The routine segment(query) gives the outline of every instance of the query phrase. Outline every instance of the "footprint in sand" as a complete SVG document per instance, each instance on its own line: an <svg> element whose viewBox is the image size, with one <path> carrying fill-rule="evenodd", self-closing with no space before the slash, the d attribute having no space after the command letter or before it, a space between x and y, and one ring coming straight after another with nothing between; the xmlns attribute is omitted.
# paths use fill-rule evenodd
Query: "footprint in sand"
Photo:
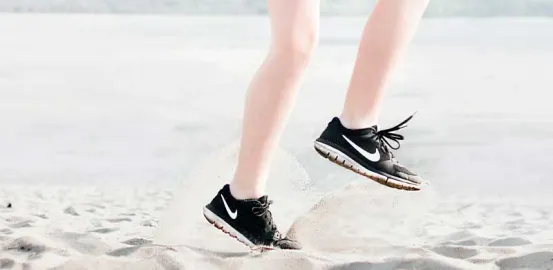
<svg viewBox="0 0 553 270"><path fill-rule="evenodd" d="M532 244L532 242L523 238L515 237L510 237L508 238L498 239L493 241L488 244L488 246L521 246L525 245Z"/></svg>
<svg viewBox="0 0 553 270"><path fill-rule="evenodd" d="M90 230L89 232L105 234L113 232L118 230L118 228L99 228L101 229Z"/></svg>
<svg viewBox="0 0 553 270"><path fill-rule="evenodd" d="M146 227L155 227L155 222L151 220L145 220L141 222L140 225Z"/></svg>
<svg viewBox="0 0 553 270"><path fill-rule="evenodd" d="M44 214L33 214L33 216L40 217L38 218L44 219L48 219L48 216Z"/></svg>
<svg viewBox="0 0 553 270"><path fill-rule="evenodd" d="M47 247L42 243L37 240L30 237L21 237L14 239L6 244L3 249L7 251L12 251L28 253L30 258L38 256L46 251Z"/></svg>
<svg viewBox="0 0 553 270"><path fill-rule="evenodd" d="M142 247L140 246L131 246L133 247L128 247L116 249L112 251L106 253L106 255L112 256L115 257L125 257L130 255L135 252Z"/></svg>
<svg viewBox="0 0 553 270"><path fill-rule="evenodd" d="M460 246L480 246L484 245L489 242L489 240L488 238L480 237L474 237L470 238L456 242L453 242L453 244Z"/></svg>
<svg viewBox="0 0 553 270"><path fill-rule="evenodd" d="M549 251L543 251L541 252L535 252L523 255L506 258L498 260L495 264L502 269L553 269L553 252Z"/></svg>
<svg viewBox="0 0 553 270"><path fill-rule="evenodd" d="M79 215L76 210L72 207L68 207L64 209L64 213L75 216L79 216Z"/></svg>
<svg viewBox="0 0 553 270"><path fill-rule="evenodd" d="M0 233L8 235L13 234L13 231L12 230L8 228L3 228L5 229L0 229Z"/></svg>
<svg viewBox="0 0 553 270"><path fill-rule="evenodd" d="M456 259L465 259L473 257L479 254L480 253L476 250L472 248L463 247L457 246L453 246L443 245L445 246L441 246L431 249L431 250L440 255Z"/></svg>
<svg viewBox="0 0 553 270"><path fill-rule="evenodd" d="M133 221L129 218L115 218L111 219L107 219L108 222L115 223L124 222L128 222Z"/></svg>
<svg viewBox="0 0 553 270"><path fill-rule="evenodd" d="M10 269L15 265L15 261L11 259L7 258L1 258L0 261L0 269Z"/></svg>
<svg viewBox="0 0 553 270"><path fill-rule="evenodd" d="M153 242L150 240L145 239L141 238L135 238L127 240L121 243L135 246L139 246L149 244Z"/></svg>
<svg viewBox="0 0 553 270"><path fill-rule="evenodd" d="M90 255L101 255L106 253L113 249L113 248L100 238L90 234L72 233L67 232L57 235L58 238L67 244L72 248L79 252L84 253Z"/></svg>
<svg viewBox="0 0 553 270"><path fill-rule="evenodd" d="M10 228L15 228L13 229L22 228L32 227L33 220L24 220L16 222L15 222L9 225Z"/></svg>

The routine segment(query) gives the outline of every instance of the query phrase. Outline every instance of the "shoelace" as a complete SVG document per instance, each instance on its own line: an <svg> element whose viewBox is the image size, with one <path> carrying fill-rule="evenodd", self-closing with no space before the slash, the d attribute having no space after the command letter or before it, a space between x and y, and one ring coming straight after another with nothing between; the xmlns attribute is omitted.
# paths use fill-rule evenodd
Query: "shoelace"
<svg viewBox="0 0 553 270"><path fill-rule="evenodd" d="M396 126L378 131L373 135L370 137L375 138L379 141L382 146L384 143L390 147L392 149L396 150L400 148L400 143L399 141L404 139L404 136L393 132L396 131L406 127L408 126L403 126L412 119L415 114L413 114L403 121L397 125ZM392 146L388 140L395 142L397 145L396 147ZM385 148L386 152L390 152L385 146Z"/></svg>
<svg viewBox="0 0 553 270"><path fill-rule="evenodd" d="M271 200L268 201L263 203L259 202L259 205L252 208L252 213L258 216L263 217L266 221L267 219L269 224L268 224L273 232L274 232L273 237L274 240L278 240L282 238L281 234L280 233L277 229L275 224L273 223L272 214L269 209L270 205L274 202Z"/></svg>

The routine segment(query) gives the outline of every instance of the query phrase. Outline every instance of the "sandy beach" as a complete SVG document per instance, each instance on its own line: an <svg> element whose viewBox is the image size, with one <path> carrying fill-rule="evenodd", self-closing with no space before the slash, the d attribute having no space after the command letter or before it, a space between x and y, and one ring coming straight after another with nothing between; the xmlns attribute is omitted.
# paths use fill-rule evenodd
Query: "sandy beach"
<svg viewBox="0 0 553 270"><path fill-rule="evenodd" d="M553 269L553 185L550 153L553 149L553 109L550 104L553 62L553 19L425 19L408 55L390 84L382 115L382 126L393 126L417 110L417 115L402 132L406 139L397 155L402 162L430 180L430 184L421 192L400 192L369 182L317 156L311 143L332 117L340 111L364 18L323 18L321 28L321 44L308 71L272 168L268 188L268 197L276 202L270 207L281 230L302 243L302 251L273 251L257 255L205 222L200 209L231 176L234 168L245 87L263 57L269 39L265 17L214 17L86 15L24 15L0 14L0 247L0 269L133 269L320 269L325 270L390 269Z"/></svg>
<svg viewBox="0 0 553 270"><path fill-rule="evenodd" d="M183 229L159 231L155 229L160 225L160 211L170 204L172 191L150 188L103 189L99 188L38 187L34 188L11 187L2 189L2 194L18 194L11 209L0 209L0 241L2 248L0 263L2 269L550 269L553 265L553 221L550 214L553 206L540 203L508 202L499 199L484 201L477 198L467 199L450 198L446 200L426 195L409 203L404 201L413 198L388 191L369 183L357 183L336 191L324 198L305 214L300 215L294 222L288 234L303 242L304 249L300 251L273 251L260 254L252 253L239 243L202 222L182 221ZM358 206L369 203L372 208L360 214ZM165 243L162 238L174 236L173 243ZM190 228L197 225L193 233Z"/></svg>

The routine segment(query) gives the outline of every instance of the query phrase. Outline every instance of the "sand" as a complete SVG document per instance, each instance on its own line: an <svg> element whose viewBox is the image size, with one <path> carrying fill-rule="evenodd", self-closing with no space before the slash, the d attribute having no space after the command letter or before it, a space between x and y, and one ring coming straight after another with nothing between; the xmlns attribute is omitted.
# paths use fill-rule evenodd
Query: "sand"
<svg viewBox="0 0 553 270"><path fill-rule="evenodd" d="M421 200L415 200L415 205L403 202L392 204L389 199L407 198L367 182L349 185L326 196L309 211L296 219L289 233L304 245L303 251L273 251L262 254L250 253L246 247L216 230L206 222L198 225L203 241L179 245L167 245L156 243L154 237L162 209L171 202L171 191L153 187L116 189L12 186L0 189L3 196L10 194L11 208L1 207L0 212L0 269L317 269L551 269L553 265L553 221L551 205L535 205L501 200L484 202L478 199L438 199L422 207L423 214L417 213ZM172 231L174 237L191 231ZM361 205L366 205L367 211L360 212Z"/></svg>

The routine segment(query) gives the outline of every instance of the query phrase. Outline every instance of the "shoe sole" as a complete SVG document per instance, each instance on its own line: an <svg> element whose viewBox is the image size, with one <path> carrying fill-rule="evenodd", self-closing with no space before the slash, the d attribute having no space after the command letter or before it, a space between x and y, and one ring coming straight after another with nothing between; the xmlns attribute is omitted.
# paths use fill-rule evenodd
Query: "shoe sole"
<svg viewBox="0 0 553 270"><path fill-rule="evenodd" d="M323 157L340 166L345 168L358 174L366 177L380 184L393 188L402 190L415 191L420 191L420 186L399 181L384 175L378 174L367 169L362 166L347 155L333 147L323 143L315 141L314 146L315 150Z"/></svg>
<svg viewBox="0 0 553 270"><path fill-rule="evenodd" d="M203 210L203 214L207 221L213 225L214 227L245 245L252 251L262 252L272 250L276 249L275 248L267 246L260 245L256 245L253 243L227 223L210 210L204 206Z"/></svg>

